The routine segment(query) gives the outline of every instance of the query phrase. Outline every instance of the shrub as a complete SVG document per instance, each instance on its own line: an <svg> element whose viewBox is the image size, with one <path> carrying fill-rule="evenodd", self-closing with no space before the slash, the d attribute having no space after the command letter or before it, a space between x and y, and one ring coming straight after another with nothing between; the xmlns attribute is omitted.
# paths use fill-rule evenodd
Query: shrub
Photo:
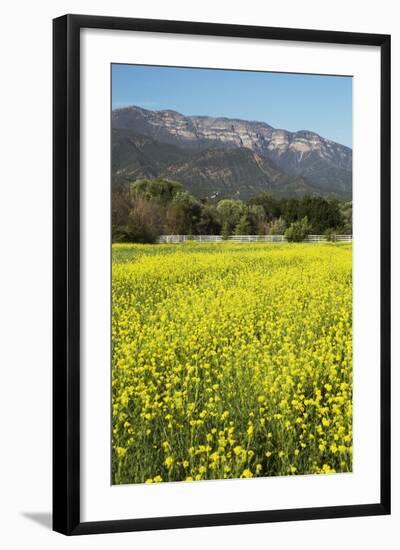
<svg viewBox="0 0 400 550"><path fill-rule="evenodd" d="M223 240L227 240L228 238L231 234L229 227L229 224L225 222L226 223L223 223L221 231L221 235Z"/></svg>
<svg viewBox="0 0 400 550"><path fill-rule="evenodd" d="M245 235L249 234L250 230L250 225L249 223L246 215L243 215L240 219L237 225L236 224L235 233L237 235Z"/></svg>
<svg viewBox="0 0 400 550"><path fill-rule="evenodd" d="M302 220L293 222L285 232L285 236L288 242L300 242L304 240L308 235L310 233L311 227L308 221L307 215Z"/></svg>
<svg viewBox="0 0 400 550"><path fill-rule="evenodd" d="M331 242L336 242L336 233L335 229L331 228L328 228L325 232L325 236L326 236L328 241Z"/></svg>
<svg viewBox="0 0 400 550"><path fill-rule="evenodd" d="M278 218L273 220L270 224L269 229L269 233L272 235L280 235L284 234L287 226L286 225L285 220L281 217Z"/></svg>
<svg viewBox="0 0 400 550"><path fill-rule="evenodd" d="M136 193L132 207L129 213L126 226L129 237L129 242L148 243L154 243L162 232L163 220L165 214L163 206Z"/></svg>

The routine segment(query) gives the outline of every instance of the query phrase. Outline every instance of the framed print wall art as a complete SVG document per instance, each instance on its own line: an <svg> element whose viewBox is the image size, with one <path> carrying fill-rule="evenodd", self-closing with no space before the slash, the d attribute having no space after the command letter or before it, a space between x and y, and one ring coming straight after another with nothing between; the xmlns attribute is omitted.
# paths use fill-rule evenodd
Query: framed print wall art
<svg viewBox="0 0 400 550"><path fill-rule="evenodd" d="M54 529L67 535L390 514L390 36L382 35L72 15L54 21Z"/></svg>

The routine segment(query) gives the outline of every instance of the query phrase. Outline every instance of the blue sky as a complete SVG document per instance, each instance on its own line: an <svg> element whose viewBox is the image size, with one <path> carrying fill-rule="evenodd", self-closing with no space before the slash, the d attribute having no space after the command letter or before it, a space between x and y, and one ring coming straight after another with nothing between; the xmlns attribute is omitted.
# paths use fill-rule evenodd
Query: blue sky
<svg viewBox="0 0 400 550"><path fill-rule="evenodd" d="M352 77L222 70L216 69L202 69L112 64L112 109L119 108L131 105L136 105L152 110L173 109L185 115L199 115L220 116L263 121L276 128L282 128L290 131L309 130L350 147L352 146Z"/></svg>

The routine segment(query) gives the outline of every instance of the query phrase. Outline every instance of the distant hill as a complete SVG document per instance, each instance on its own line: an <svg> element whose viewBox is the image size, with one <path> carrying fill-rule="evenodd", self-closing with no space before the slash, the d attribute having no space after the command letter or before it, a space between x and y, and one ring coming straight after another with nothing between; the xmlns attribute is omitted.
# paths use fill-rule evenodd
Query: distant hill
<svg viewBox="0 0 400 550"><path fill-rule="evenodd" d="M151 111L134 106L114 111L112 115L112 168L114 185L142 178L166 177L180 181L194 194L201 198L209 198L233 196L247 199L263 191L268 191L277 196L300 196L307 193L351 199L352 186L352 153L351 149L307 131L292 133L285 130L277 130L265 123L223 118L201 117L187 117L174 111Z"/></svg>
<svg viewBox="0 0 400 550"><path fill-rule="evenodd" d="M157 177L164 169L168 165L191 158L192 152L171 144L159 142L151 138L139 134L133 130L117 129L112 129L112 171L114 179L118 181L133 181L136 179Z"/></svg>

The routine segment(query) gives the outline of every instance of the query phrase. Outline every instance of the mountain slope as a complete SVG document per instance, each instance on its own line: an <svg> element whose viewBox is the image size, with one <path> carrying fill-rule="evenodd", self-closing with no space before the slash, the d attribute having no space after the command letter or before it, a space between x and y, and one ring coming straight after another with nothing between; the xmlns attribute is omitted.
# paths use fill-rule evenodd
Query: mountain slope
<svg viewBox="0 0 400 550"><path fill-rule="evenodd" d="M335 195L351 199L352 181L352 153L351 149L309 131L290 132L273 128L267 123L234 119L197 116L185 116L172 110L152 111L134 106L115 110L112 114L112 128L127 132L133 129L135 133L156 141L161 150L151 155L152 170L156 164L158 174L168 154L178 154L179 161L183 160L184 152L188 155L215 148L228 150L241 150L245 148L253 152L256 157L273 163L276 168L290 176L305 178L318 193L326 196ZM141 163L136 158L135 165L139 164L144 175L148 163ZM255 174L251 168L245 183L242 178L239 183L249 185L250 174ZM235 168L234 173L244 179L246 174ZM179 173L189 173L181 167ZM172 155L170 160L172 164L176 160ZM175 145L178 149L166 149ZM201 173L205 174L204 165Z"/></svg>
<svg viewBox="0 0 400 550"><path fill-rule="evenodd" d="M141 135L134 131L125 129L121 130L112 129L112 170L114 182L124 182L133 181L137 179L152 178L158 177L165 166L171 163L183 161L190 157L191 153L179 147L165 143L158 142L148 137Z"/></svg>
<svg viewBox="0 0 400 550"><path fill-rule="evenodd" d="M248 199L263 192L268 192L277 196L301 196L307 193L316 194L316 190L303 178L299 176L291 177L281 171L268 160L256 154L250 149L242 147L229 149L213 148L197 153L188 161L170 165L161 173L165 177L181 181L190 192L198 196L210 198L234 197L244 199Z"/></svg>
<svg viewBox="0 0 400 550"><path fill-rule="evenodd" d="M244 147L227 149L215 147L203 150L186 150L178 146L159 142L126 129L112 130L112 169L114 186L145 178L163 177L180 181L191 193L200 198L235 197L246 199L266 191L278 196L300 196L306 193L318 194L318 190L300 176L290 176L282 172L269 160Z"/></svg>

